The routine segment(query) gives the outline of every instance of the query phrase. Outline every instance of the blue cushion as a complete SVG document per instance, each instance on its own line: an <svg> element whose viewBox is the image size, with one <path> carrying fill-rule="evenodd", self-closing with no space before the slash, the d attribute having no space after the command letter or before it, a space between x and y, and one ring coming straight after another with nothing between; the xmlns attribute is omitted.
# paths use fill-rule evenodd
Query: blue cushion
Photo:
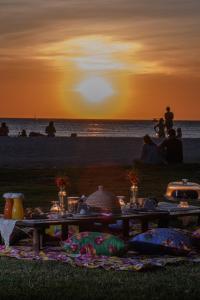
<svg viewBox="0 0 200 300"><path fill-rule="evenodd" d="M184 233L180 231L174 229L164 228L157 228L148 231L144 233L138 235L134 237L129 240L129 245L131 249L147 254L167 254L184 255L189 253L192 249L192 243L191 238Z"/></svg>
<svg viewBox="0 0 200 300"><path fill-rule="evenodd" d="M123 221L121 220L117 220L116 223L112 224L109 224L109 228L112 230L122 230L123 226Z"/></svg>
<svg viewBox="0 0 200 300"><path fill-rule="evenodd" d="M194 246L198 248L200 248L200 228L196 230L192 233L192 241Z"/></svg>

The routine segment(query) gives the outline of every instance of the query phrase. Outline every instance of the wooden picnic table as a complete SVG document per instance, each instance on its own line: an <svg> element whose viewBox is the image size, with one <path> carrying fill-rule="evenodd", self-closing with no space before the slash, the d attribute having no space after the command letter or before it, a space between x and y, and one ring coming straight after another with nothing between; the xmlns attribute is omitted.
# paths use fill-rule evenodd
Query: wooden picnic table
<svg viewBox="0 0 200 300"><path fill-rule="evenodd" d="M129 214L125 215L121 214L122 215L97 216L71 217L55 219L26 219L16 222L16 226L21 227L27 227L33 229L33 247L34 251L38 253L41 248L43 240L43 237L45 233L45 229L49 228L52 225L61 225L62 231L62 239L66 239L68 236L68 225L75 225L79 226L79 230L82 231L81 228L86 225L92 225L96 223L100 223L105 226L116 223L117 220L122 220L122 233L125 238L129 237L129 226L130 220L138 220L141 224L141 232L148 230L149 222L158 220L160 226L167 224L169 212L153 211L155 212L146 212Z"/></svg>

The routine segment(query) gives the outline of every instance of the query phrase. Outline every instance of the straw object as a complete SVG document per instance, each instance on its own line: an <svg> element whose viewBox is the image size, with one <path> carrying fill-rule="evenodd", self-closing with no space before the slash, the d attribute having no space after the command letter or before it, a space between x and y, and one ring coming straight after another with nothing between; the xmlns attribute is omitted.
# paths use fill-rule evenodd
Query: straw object
<svg viewBox="0 0 200 300"><path fill-rule="evenodd" d="M103 186L99 186L97 191L93 193L87 198L86 203L90 208L93 211L102 211L116 213L120 213L121 211L121 209L118 198L112 193L106 190L105 190Z"/></svg>

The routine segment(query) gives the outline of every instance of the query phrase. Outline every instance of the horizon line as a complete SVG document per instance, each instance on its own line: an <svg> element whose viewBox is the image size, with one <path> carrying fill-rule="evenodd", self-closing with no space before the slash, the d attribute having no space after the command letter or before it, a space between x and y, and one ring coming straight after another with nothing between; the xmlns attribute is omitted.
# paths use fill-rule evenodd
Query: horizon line
<svg viewBox="0 0 200 300"><path fill-rule="evenodd" d="M35 120L50 120L54 121L58 120L73 121L158 121L160 117L148 119L135 119L117 118L119 119L111 118L66 118L58 117L60 118L52 117L1 117L0 115L0 120L6 119L7 120L14 119ZM173 121L187 121L200 122L200 119L176 119Z"/></svg>

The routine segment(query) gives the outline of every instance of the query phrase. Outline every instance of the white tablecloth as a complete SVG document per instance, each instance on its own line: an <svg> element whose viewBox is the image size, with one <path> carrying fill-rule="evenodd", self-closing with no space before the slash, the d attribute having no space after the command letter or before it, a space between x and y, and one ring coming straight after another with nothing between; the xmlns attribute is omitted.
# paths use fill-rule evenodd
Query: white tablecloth
<svg viewBox="0 0 200 300"><path fill-rule="evenodd" d="M4 242L6 247L9 246L10 238L11 235L14 229L16 222L16 220L12 220L0 219L0 233L2 238Z"/></svg>

